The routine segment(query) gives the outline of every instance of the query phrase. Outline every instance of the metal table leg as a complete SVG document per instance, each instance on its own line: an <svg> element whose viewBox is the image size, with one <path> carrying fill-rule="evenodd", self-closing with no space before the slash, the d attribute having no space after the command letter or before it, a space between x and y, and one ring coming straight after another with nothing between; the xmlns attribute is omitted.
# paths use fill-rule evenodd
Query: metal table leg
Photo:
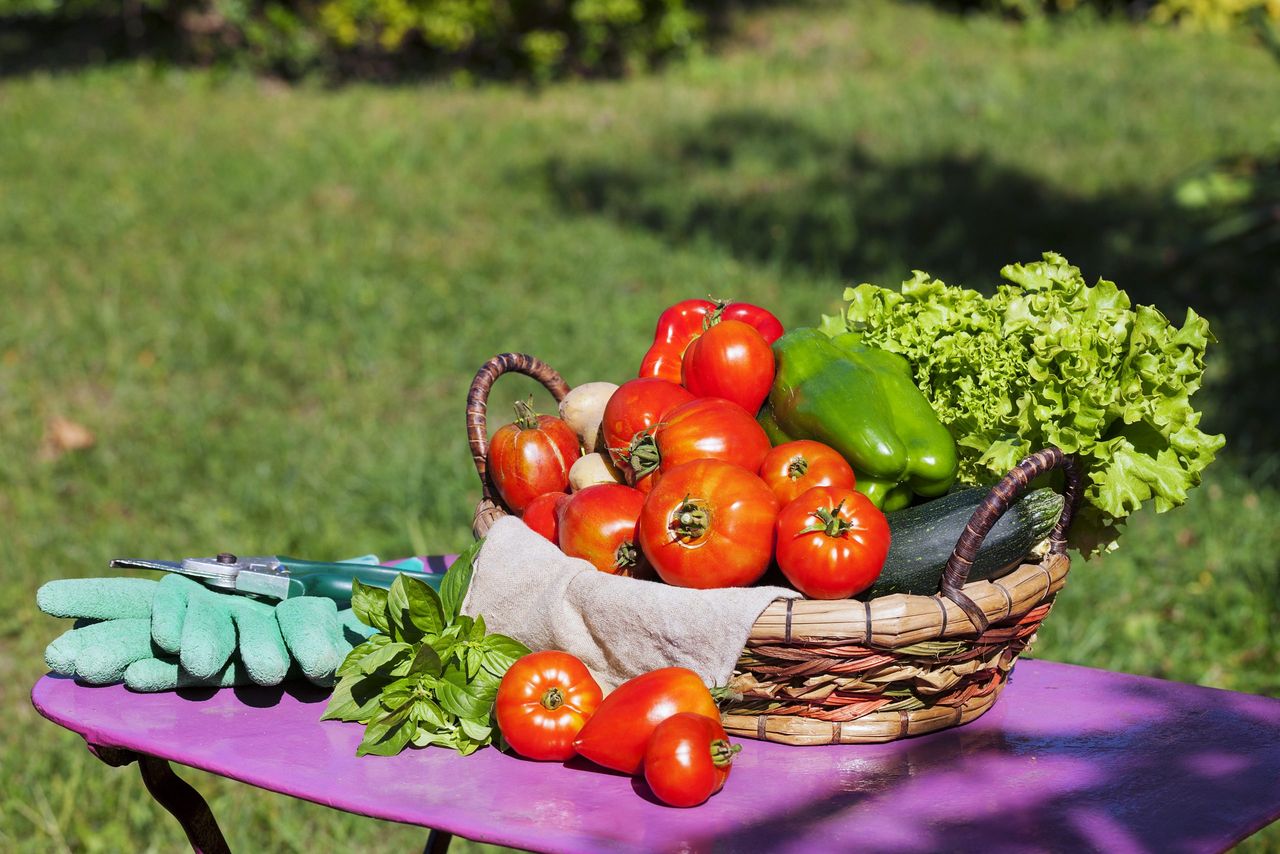
<svg viewBox="0 0 1280 854"><path fill-rule="evenodd" d="M152 797L179 821L195 854L230 854L230 850L210 808L197 791L174 773L168 762L158 758L118 748L89 744L89 750L103 762L116 768L137 761L144 784Z"/></svg>
<svg viewBox="0 0 1280 854"><path fill-rule="evenodd" d="M453 838L452 834L434 829L430 829L429 834L422 854L446 854Z"/></svg>

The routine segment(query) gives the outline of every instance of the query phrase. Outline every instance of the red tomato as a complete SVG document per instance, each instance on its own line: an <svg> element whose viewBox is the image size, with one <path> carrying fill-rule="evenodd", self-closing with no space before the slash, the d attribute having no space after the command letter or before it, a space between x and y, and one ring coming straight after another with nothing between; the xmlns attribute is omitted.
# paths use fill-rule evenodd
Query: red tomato
<svg viewBox="0 0 1280 854"><path fill-rule="evenodd" d="M724 320L740 321L754 327L770 345L783 334L783 326L774 315L765 309L746 303L726 303L700 299L693 299L680 302L666 309L659 318L655 331L654 342L642 361L639 377L659 377L675 383L681 382L683 356L692 341L711 327Z"/></svg>
<svg viewBox="0 0 1280 854"><path fill-rule="evenodd" d="M829 486L811 488L782 509L777 520L777 561L781 570L792 585L811 599L842 599L857 594L871 585L881 572L890 544L890 529L883 513L863 494L851 489Z"/></svg>
<svg viewBox="0 0 1280 854"><path fill-rule="evenodd" d="M504 737L515 751L528 758L542 760L567 760L575 755L574 740L602 702L602 691L584 664L572 655L557 651L542 651L525 655L512 665L502 679L495 700L495 711L499 727Z"/></svg>
<svg viewBox="0 0 1280 854"><path fill-rule="evenodd" d="M648 566L638 546L637 528L644 495L637 490L621 484L595 484L574 493L561 511L559 522L559 546L566 555L586 559L603 572L633 576L647 575Z"/></svg>
<svg viewBox="0 0 1280 854"><path fill-rule="evenodd" d="M647 743L655 728L672 715L689 712L719 721L719 714L714 700L699 676L692 671L681 667L670 667L657 670L634 678L624 683L607 696L575 740L574 746L580 755L604 767L630 774L637 774L642 769Z"/></svg>
<svg viewBox="0 0 1280 854"><path fill-rule="evenodd" d="M640 518L640 544L646 556L663 581L671 585L694 588L712 588L749 585L762 577L772 559L778 503L774 494L760 478L745 469L719 460L698 459L667 472L645 499Z"/></svg>
<svg viewBox="0 0 1280 854"><path fill-rule="evenodd" d="M533 499L550 492L565 492L568 487L568 471L580 454L578 437L566 423L553 416L535 414L528 403L519 400L515 406L518 420L499 429L490 442L487 458L488 473L503 502L516 514L522 514Z"/></svg>
<svg viewBox="0 0 1280 854"><path fill-rule="evenodd" d="M626 382L615 391L607 403L602 418L603 435L610 454L616 464L634 484L640 476L631 467L633 453L640 451L636 463L641 468L646 468L652 460L652 431L670 411L682 404L694 400L693 394L677 384L656 378L642 378Z"/></svg>
<svg viewBox="0 0 1280 854"><path fill-rule="evenodd" d="M729 775L734 754L740 750L740 746L731 744L720 721L696 714L682 713L666 719L653 732L646 749L644 763L645 779L653 793L666 804L678 807L692 807L702 803L721 790Z"/></svg>
<svg viewBox="0 0 1280 854"><path fill-rule="evenodd" d="M562 492L554 492L539 496L531 501L525 509L521 518L527 526L553 543L558 544L559 514L564 503L569 500L570 495Z"/></svg>
<svg viewBox="0 0 1280 854"><path fill-rule="evenodd" d="M756 413L768 396L773 383L775 370L774 356L770 345L756 329L741 321L722 320L695 339L684 353L682 365L682 384L697 397L718 397L737 403L750 413Z"/></svg>
<svg viewBox="0 0 1280 854"><path fill-rule="evenodd" d="M716 459L728 462L748 470L754 475L759 469L771 446L766 433L753 416L739 405L720 398L697 398L670 411L653 435L658 467L663 474L684 463L699 459ZM635 470L642 474L647 473L643 466ZM648 460L649 453L647 449L642 455Z"/></svg>
<svg viewBox="0 0 1280 854"><path fill-rule="evenodd" d="M810 440L797 440L778 445L769 452L762 464L759 474L775 493L784 507L802 493L815 486L835 486L853 490L856 482L854 471L846 460L834 449L824 444Z"/></svg>

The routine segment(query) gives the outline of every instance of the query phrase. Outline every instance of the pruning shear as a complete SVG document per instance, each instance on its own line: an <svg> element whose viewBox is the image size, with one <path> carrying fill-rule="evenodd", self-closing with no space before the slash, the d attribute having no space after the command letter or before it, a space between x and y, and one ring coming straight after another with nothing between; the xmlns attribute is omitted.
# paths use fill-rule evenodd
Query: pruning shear
<svg viewBox="0 0 1280 854"><path fill-rule="evenodd" d="M263 556L241 557L225 552L212 557L186 558L179 561L121 558L111 560L110 567L156 570L182 574L213 588L243 594L281 600L302 596L321 596L343 604L350 602L353 579L374 587L388 588L400 573L416 577L438 591L446 568L443 557L411 558L388 565L379 565L375 556L335 563L317 562L282 556Z"/></svg>

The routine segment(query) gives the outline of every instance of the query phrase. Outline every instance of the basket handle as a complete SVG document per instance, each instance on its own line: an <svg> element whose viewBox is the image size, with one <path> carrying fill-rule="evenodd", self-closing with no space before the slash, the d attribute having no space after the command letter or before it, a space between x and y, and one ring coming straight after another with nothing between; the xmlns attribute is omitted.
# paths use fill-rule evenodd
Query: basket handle
<svg viewBox="0 0 1280 854"><path fill-rule="evenodd" d="M486 416L488 395L497 378L508 371L526 375L538 381L550 392L557 402L561 401L571 388L558 372L545 362L531 355L520 353L501 353L489 359L477 372L468 392L466 412L468 438L474 464L481 480L483 498L494 500L487 472L487 460L488 442Z"/></svg>
<svg viewBox="0 0 1280 854"><path fill-rule="evenodd" d="M941 584L941 594L960 607L980 634L987 629L989 622L984 612L962 589L966 582L973 562L987 534L1013 503L1024 494L1030 482L1045 473L1061 467L1065 475L1065 504L1061 515L1050 536L1050 553L1062 555L1067 551L1066 535L1078 506L1082 491L1082 478L1078 457L1050 446L1023 460L998 483L974 512L945 567Z"/></svg>

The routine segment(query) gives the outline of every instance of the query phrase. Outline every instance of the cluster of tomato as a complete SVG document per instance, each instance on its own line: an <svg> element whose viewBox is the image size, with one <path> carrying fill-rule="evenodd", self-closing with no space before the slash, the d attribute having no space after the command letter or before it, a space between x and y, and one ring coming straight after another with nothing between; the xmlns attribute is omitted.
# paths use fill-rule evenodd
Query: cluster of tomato
<svg viewBox="0 0 1280 854"><path fill-rule="evenodd" d="M842 456L825 444L804 440L773 446L756 416L773 386L775 367L771 343L782 335L783 325L767 310L747 304L689 300L669 308L660 318L654 344L644 358L639 377L616 388L603 407L599 434L623 482L595 484L568 495L568 471L579 455L579 437L560 419L541 415L493 443L490 468L503 499L530 526L572 556L584 558L603 571L641 577L656 575L668 584L698 589L749 585L762 578L774 561L790 584L810 598L846 598L868 587L880 572L889 548L889 528L881 511L855 489L855 473Z"/></svg>
<svg viewBox="0 0 1280 854"><path fill-rule="evenodd" d="M695 672L679 667L664 668L631 679L603 698L601 688L581 661L565 652L541 651L524 656L512 665L500 684L494 707L499 727L509 746L522 756L535 760L565 761L579 755L603 767L633 775L642 774L654 795L669 805L688 808L703 803L725 785L737 746L731 744L722 726L714 699Z"/></svg>

